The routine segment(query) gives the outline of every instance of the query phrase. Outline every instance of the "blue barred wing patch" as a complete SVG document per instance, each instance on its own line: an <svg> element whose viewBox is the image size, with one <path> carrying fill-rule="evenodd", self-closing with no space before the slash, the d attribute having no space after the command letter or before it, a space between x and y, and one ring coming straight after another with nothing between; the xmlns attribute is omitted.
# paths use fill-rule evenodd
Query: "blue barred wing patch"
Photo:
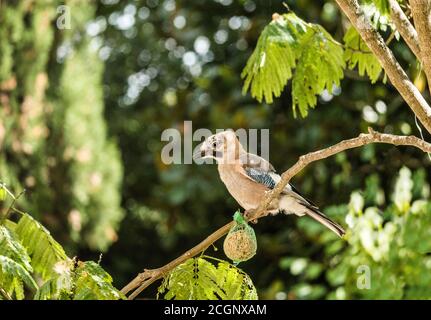
<svg viewBox="0 0 431 320"><path fill-rule="evenodd" d="M274 188L276 184L276 182L271 175L267 172L253 168L245 168L245 170L248 176L255 181L259 183L264 185L270 189Z"/></svg>

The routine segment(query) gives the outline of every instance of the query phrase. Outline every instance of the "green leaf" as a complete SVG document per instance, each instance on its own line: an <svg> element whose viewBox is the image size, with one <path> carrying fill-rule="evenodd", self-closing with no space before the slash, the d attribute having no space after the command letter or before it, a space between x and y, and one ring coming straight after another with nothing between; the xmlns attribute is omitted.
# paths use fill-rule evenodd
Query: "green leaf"
<svg viewBox="0 0 431 320"><path fill-rule="evenodd" d="M340 85L340 81L343 77L343 70L345 66L342 47L321 26L304 22L293 13L289 13L275 19L263 30L256 47L241 75L245 79L243 89L244 94L250 89L252 97L255 97L260 103L264 98L267 103L272 103L274 96L278 98L290 78L292 80L292 89L293 111L296 117L296 109L299 109L301 116L305 117L308 112L308 108L316 106L317 100L316 96L326 89L331 92L334 85ZM294 74L291 70L296 67Z"/></svg>
<svg viewBox="0 0 431 320"><path fill-rule="evenodd" d="M354 27L350 27L346 33L343 39L345 43L344 58L346 62L349 69L354 69L357 65L359 75L364 76L366 73L372 83L375 83L378 79L383 69L382 68L379 62L372 52L371 52Z"/></svg>
<svg viewBox="0 0 431 320"><path fill-rule="evenodd" d="M71 260L67 261L66 260L57 263L55 268L56 276L51 278L42 285L38 290L35 295L34 300L53 300L57 299L66 300L70 300L73 294L72 289L74 285L73 269L75 261Z"/></svg>
<svg viewBox="0 0 431 320"><path fill-rule="evenodd" d="M306 31L306 23L299 18L293 13L288 13L279 18L274 20L265 27L260 36L256 47L248 61L241 75L244 79L243 93L245 94L251 88L251 95L261 102L264 98L267 103L273 103L273 96L279 97L284 87L292 76L292 70L295 66L295 61L298 54L298 50L299 40Z"/></svg>
<svg viewBox="0 0 431 320"><path fill-rule="evenodd" d="M177 267L168 274L159 288L159 294L165 294L164 299L191 300L213 300L217 299L228 300L253 300L257 299L257 295L256 290L249 276L241 270L227 262L216 259L219 262L217 267L202 257L190 259Z"/></svg>
<svg viewBox="0 0 431 320"><path fill-rule="evenodd" d="M74 267L75 262L71 260L63 262L61 266L57 268L58 276L49 280L40 288L35 296L36 300L50 300L54 299L69 300L112 300L125 299L124 295L112 285L112 278L101 266L96 263L91 261L83 262L78 262L78 267Z"/></svg>
<svg viewBox="0 0 431 320"><path fill-rule="evenodd" d="M24 290L23 283L25 283L30 289L35 290L37 289L37 285L34 280L29 273L22 265L8 257L0 254L0 285L11 297L15 292L16 299L20 300L24 299Z"/></svg>
<svg viewBox="0 0 431 320"><path fill-rule="evenodd" d="M70 298L68 299L68 298L71 293L67 289L58 284L56 279L53 278L45 282L37 291L34 297L34 300L54 300L59 299L64 300L70 300Z"/></svg>
<svg viewBox="0 0 431 320"><path fill-rule="evenodd" d="M14 233L5 227L0 225L0 254L8 257L12 259L23 267L27 271L32 274L33 269L30 263L31 260L27 252L23 246L19 241Z"/></svg>
<svg viewBox="0 0 431 320"><path fill-rule="evenodd" d="M76 279L74 283L75 288L73 300L114 300L123 299L126 297L118 290L112 286L112 278L100 265L92 261L78 262L78 268L74 271Z"/></svg>
<svg viewBox="0 0 431 320"><path fill-rule="evenodd" d="M343 70L345 66L345 62L343 58L343 50L341 46L333 40L330 34L325 31L322 27L316 25L308 29L301 41L301 53L298 59L296 70L292 82L292 88L293 110L295 117L297 107L302 117L307 117L309 107L313 108L317 103L317 95L326 89L331 94L334 86L340 86L340 81L343 77Z"/></svg>
<svg viewBox="0 0 431 320"><path fill-rule="evenodd" d="M52 237L47 229L29 215L27 214L23 214L18 223L15 231L22 243L31 257L31 264L36 272L37 272L41 275L43 279L47 280L51 277L57 276L54 270L55 263L69 259L66 255L61 245L56 241Z"/></svg>

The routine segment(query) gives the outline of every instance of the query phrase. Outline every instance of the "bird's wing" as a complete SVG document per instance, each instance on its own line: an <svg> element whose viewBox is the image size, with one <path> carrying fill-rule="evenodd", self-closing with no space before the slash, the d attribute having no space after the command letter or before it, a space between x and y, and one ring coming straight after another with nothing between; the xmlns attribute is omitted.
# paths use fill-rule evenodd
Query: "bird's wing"
<svg viewBox="0 0 431 320"><path fill-rule="evenodd" d="M290 182L288 185L290 187L292 194L293 192L296 196L298 198L304 201L305 201L306 204L312 208L317 209L318 209L318 206L312 202L312 201L304 197Z"/></svg>
<svg viewBox="0 0 431 320"><path fill-rule="evenodd" d="M278 181L277 182L277 177L279 177L275 172L274 167L266 160L256 155L248 153L246 153L239 156L241 165L245 172L248 178L252 180L265 186L270 189L273 189Z"/></svg>
<svg viewBox="0 0 431 320"><path fill-rule="evenodd" d="M258 168L244 167L245 172L249 178L256 182L266 186L267 188L272 189L274 188L277 183L275 178L274 175L276 176L278 175L272 172L266 172Z"/></svg>
<svg viewBox="0 0 431 320"><path fill-rule="evenodd" d="M275 170L273 166L268 161L263 158L253 154L248 153L244 153L239 156L240 163L243 165L244 168L253 168L261 170L265 172L275 172Z"/></svg>
<svg viewBox="0 0 431 320"><path fill-rule="evenodd" d="M266 160L256 155L247 153L240 156L241 163L248 177L254 181L264 185L270 189L273 189L277 183L282 179L275 171L274 167ZM318 209L317 205L316 205L311 201L305 198L293 185L289 183L282 192L289 195L299 200L303 204L315 209Z"/></svg>

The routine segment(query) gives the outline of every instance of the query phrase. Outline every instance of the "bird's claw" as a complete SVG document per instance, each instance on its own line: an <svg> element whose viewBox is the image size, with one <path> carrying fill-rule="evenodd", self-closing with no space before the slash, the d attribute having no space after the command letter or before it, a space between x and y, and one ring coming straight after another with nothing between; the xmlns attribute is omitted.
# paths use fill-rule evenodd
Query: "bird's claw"
<svg viewBox="0 0 431 320"><path fill-rule="evenodd" d="M249 220L252 215L253 217L253 215L255 211L253 210L245 210L243 214L243 217L250 222L254 224L257 224L257 219L255 219Z"/></svg>

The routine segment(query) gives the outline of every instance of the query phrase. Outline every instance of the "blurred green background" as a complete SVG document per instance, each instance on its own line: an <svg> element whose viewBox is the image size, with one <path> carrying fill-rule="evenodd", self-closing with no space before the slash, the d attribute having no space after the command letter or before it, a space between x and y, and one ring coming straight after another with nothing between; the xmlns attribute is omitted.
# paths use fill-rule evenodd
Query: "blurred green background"
<svg viewBox="0 0 431 320"><path fill-rule="evenodd" d="M193 128L270 128L270 160L279 172L286 170L300 155L358 135L369 126L382 132L419 135L413 114L393 87L380 81L375 84L353 71L348 71L336 95L324 94L306 119L292 118L290 84L273 105L260 104L243 93L240 75L264 26L270 21L273 13L287 11L282 1L250 0L219 0L197 1L169 0L37 1L1 1L0 20L0 177L16 194L24 188L28 190L19 205L41 220L71 256L96 260L103 251L102 266L114 277L114 285L121 288L144 268L158 267L175 258L231 219L238 206L219 180L215 165L164 165L159 157L164 144L159 137L167 127L182 130L184 120L193 120ZM412 148L376 145L368 145L311 165L293 179L295 186L333 218L350 230L346 241L340 240L315 222L290 216L279 216L263 219L255 227L259 251L252 260L239 265L250 275L262 299L431 298L431 228L428 179L430 164L426 154ZM323 26L340 42L348 24L333 1L284 0L290 9L303 19ZM390 46L409 75L416 79L418 65L405 43L392 41ZM361 266L370 267L370 289L360 289ZM205 253L225 259L220 241ZM58 27L59 19L70 13L70 28L62 28L68 21ZM157 287L153 284L143 296L154 297ZM417 78L415 83L423 89L423 79Z"/></svg>

